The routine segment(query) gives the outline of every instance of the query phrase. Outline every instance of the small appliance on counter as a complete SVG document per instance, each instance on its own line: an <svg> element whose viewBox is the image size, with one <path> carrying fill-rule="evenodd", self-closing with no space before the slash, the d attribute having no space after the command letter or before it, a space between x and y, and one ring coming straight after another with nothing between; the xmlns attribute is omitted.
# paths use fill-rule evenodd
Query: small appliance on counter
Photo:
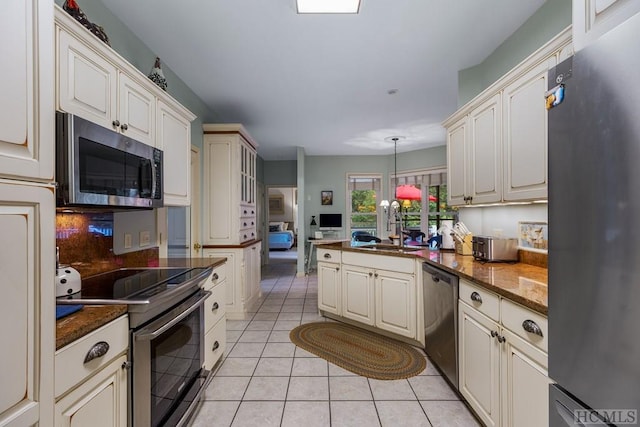
<svg viewBox="0 0 640 427"><path fill-rule="evenodd" d="M81 275L77 270L69 266L59 264L59 249L56 247L56 257L55 292L56 298L61 297L68 297L72 295L76 297L81 290Z"/></svg>
<svg viewBox="0 0 640 427"><path fill-rule="evenodd" d="M517 239L513 238L509 238L486 236L474 236L472 239L472 250L474 258L479 260L488 262L509 261L517 261L518 257Z"/></svg>

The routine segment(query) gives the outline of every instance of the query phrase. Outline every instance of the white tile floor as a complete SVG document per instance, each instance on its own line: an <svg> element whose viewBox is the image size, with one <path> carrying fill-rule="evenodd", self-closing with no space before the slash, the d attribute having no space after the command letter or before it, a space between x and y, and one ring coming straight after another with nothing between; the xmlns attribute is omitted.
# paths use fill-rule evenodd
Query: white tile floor
<svg viewBox="0 0 640 427"><path fill-rule="evenodd" d="M403 380L385 381L370 379L353 374L295 346L289 339L289 331L302 323L325 320L317 315L317 275L295 278L295 261L278 259L272 261L262 272L262 298L245 320L228 320L227 325L227 355L206 392L205 400L194 422L194 426L218 427L283 426L289 427L342 426L447 426L480 426L475 419L431 363L427 360L427 369L418 376Z"/></svg>

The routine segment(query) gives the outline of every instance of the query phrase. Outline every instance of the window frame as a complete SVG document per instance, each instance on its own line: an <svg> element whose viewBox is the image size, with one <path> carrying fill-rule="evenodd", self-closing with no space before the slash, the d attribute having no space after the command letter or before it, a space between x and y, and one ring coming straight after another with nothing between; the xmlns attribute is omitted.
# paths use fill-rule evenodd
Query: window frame
<svg viewBox="0 0 640 427"><path fill-rule="evenodd" d="M352 178L359 178L378 179L380 190L376 190L376 208L375 212L376 222L376 236L382 238L384 221L382 221L383 217L383 209L379 206L380 200L384 199L384 176L380 173L346 173L346 186L345 190L346 198L345 208L346 212L346 221L345 228L347 232L346 237L350 239L354 230L351 226L352 224L351 218L353 214L352 207L352 201L350 183Z"/></svg>

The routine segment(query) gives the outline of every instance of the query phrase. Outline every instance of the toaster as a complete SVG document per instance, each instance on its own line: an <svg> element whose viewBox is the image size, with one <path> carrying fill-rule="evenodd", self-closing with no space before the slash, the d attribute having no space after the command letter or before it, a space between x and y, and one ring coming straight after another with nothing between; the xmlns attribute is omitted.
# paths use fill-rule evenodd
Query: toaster
<svg viewBox="0 0 640 427"><path fill-rule="evenodd" d="M517 242L517 238L509 238L486 236L473 236L472 241L472 254L475 259L489 262L502 261L517 261L518 257Z"/></svg>

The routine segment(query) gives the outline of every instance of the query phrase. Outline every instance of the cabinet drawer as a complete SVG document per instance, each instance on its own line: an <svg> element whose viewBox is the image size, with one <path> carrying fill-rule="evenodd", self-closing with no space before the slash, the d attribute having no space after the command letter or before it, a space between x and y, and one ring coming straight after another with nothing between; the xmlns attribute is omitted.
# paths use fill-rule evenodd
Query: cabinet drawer
<svg viewBox="0 0 640 427"><path fill-rule="evenodd" d="M55 352L55 397L59 396L106 365L113 359L127 350L129 334L128 325L128 316L122 316L66 346ZM104 355L84 363L85 358L91 349L100 342L105 342L110 346Z"/></svg>
<svg viewBox="0 0 640 427"><path fill-rule="evenodd" d="M546 352L548 352L548 323L547 318L524 307L508 300L501 299L501 314L502 324L508 329L528 342Z"/></svg>
<svg viewBox="0 0 640 427"><path fill-rule="evenodd" d="M206 282L204 286L205 290L208 290L217 285L221 283L226 280L227 274L227 262L214 268L210 277Z"/></svg>
<svg viewBox="0 0 640 427"><path fill-rule="evenodd" d="M257 234L256 229L254 226L253 228L242 230L239 233L239 238L240 242L244 242L256 239L257 238Z"/></svg>
<svg viewBox="0 0 640 427"><path fill-rule="evenodd" d="M256 227L256 220L254 216L250 217L240 218L240 222L239 226L240 230L255 229Z"/></svg>
<svg viewBox="0 0 640 427"><path fill-rule="evenodd" d="M205 361L204 365L206 370L211 370L216 363L223 355L226 348L226 319L222 318L210 331L205 334Z"/></svg>
<svg viewBox="0 0 640 427"><path fill-rule="evenodd" d="M499 321L500 315L500 302L499 297L495 294L482 288L476 286L465 280L460 279L459 284L459 299L466 303L495 321Z"/></svg>
<svg viewBox="0 0 640 427"><path fill-rule="evenodd" d="M225 315L226 295L226 282L222 282L211 289L212 295L206 300L204 305L205 315L205 331L207 331L221 319Z"/></svg>
<svg viewBox="0 0 640 427"><path fill-rule="evenodd" d="M317 260L319 261L331 263L341 263L341 252L342 251L338 250L319 248L317 250Z"/></svg>
<svg viewBox="0 0 640 427"><path fill-rule="evenodd" d="M256 214L256 210L255 206L248 204L241 204L240 206L240 210L239 214L240 218L244 218L251 217L255 218Z"/></svg>

